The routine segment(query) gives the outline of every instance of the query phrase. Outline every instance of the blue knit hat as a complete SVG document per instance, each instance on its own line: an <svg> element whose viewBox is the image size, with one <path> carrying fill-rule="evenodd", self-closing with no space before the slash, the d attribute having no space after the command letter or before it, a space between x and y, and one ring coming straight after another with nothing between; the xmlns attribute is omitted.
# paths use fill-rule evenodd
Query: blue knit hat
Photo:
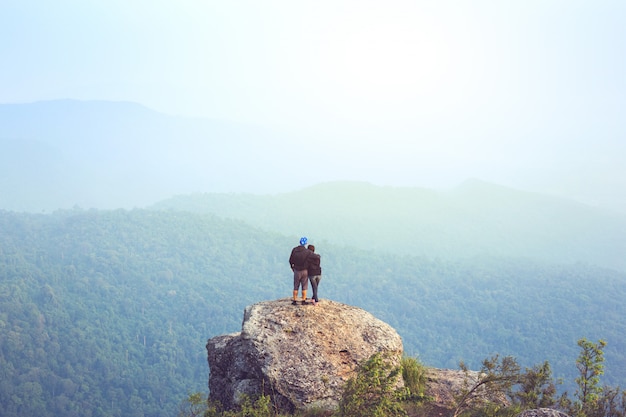
<svg viewBox="0 0 626 417"><path fill-rule="evenodd" d="M308 240L306 237L302 237L300 240L300 245L304 246L304 244L305 246Z"/></svg>

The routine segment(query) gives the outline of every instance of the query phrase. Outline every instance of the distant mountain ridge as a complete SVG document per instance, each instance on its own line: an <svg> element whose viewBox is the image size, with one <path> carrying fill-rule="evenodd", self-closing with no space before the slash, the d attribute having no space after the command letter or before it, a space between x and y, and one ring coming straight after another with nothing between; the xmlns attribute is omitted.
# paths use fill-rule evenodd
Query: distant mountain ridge
<svg viewBox="0 0 626 417"><path fill-rule="evenodd" d="M51 100L29 103L0 104L0 209L35 212L77 207L107 209L143 207L174 195L201 192L229 192L263 194L281 193L328 181L359 178L379 182L363 173L355 174L349 166L344 166L346 154L332 146L318 146L323 142L328 142L328 138L318 138L303 125L302 130L288 132L264 127L220 120L178 117L158 112L136 103L92 100ZM626 214L618 186L614 189L604 188L596 192L607 196L596 201L615 201L609 205ZM611 178L621 178L618 172L613 172ZM394 133L378 132L382 135Z"/></svg>
<svg viewBox="0 0 626 417"><path fill-rule="evenodd" d="M0 209L35 212L76 206L100 209L141 207L176 194L201 191L258 190L262 192L288 184L289 178L285 171L297 171L297 164L271 152L263 152L269 147L280 147L287 139L280 133L260 127L215 120L174 117L154 111L136 103L99 101L56 100L22 104L0 104ZM251 177L253 171L264 173Z"/></svg>
<svg viewBox="0 0 626 417"><path fill-rule="evenodd" d="M365 183L339 182L320 184L296 192L267 196L209 193L180 196L157 203L153 208L208 212L221 216L243 220L254 226L288 235L299 234L308 235L310 239L366 249L410 255L418 255L448 259L466 259L478 256L524 257L559 263L587 263L626 271L626 217L571 201L535 193L525 192L474 180L451 190L441 191L417 188L381 187Z"/></svg>
<svg viewBox="0 0 626 417"><path fill-rule="evenodd" d="M527 257L562 263L583 262L622 270L626 270L626 221L624 216L565 200L472 180L450 191L403 187L383 187L357 182L328 182L302 189L302 167L299 158L287 158L279 150L292 148L294 139L263 128L219 121L168 116L134 103L120 102L57 100L46 102L0 105L0 210L37 212L78 207L104 209L146 207L158 201L154 207L211 212L221 216L242 219L258 227L288 235L306 234L315 239L367 249L454 259L485 255ZM286 189L301 189L290 193L275 193ZM247 194L247 190L265 194Z"/></svg>

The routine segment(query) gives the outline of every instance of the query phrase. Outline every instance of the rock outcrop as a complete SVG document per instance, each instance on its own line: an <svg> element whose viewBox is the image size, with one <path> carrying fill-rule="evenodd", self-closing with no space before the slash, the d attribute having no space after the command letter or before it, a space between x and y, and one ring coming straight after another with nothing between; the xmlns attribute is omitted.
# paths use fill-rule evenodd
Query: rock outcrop
<svg viewBox="0 0 626 417"><path fill-rule="evenodd" d="M431 399L425 405L424 416L438 416L436 417L451 415L457 404L457 399L467 387L477 383L480 377L480 373L476 371L470 371L430 368L428 368L426 375L426 388L425 395ZM491 392L483 387L478 389L472 402L475 405L482 402L487 402L496 404L502 408L511 405L503 392Z"/></svg>
<svg viewBox="0 0 626 417"><path fill-rule="evenodd" d="M548 408L541 408L537 409L526 410L520 413L517 417L569 417L569 415L560 411Z"/></svg>
<svg viewBox="0 0 626 417"><path fill-rule="evenodd" d="M362 309L328 300L323 300L316 305L291 305L290 298L258 303L245 308L241 332L212 338L207 343L208 359L210 370L209 387L211 400L217 400L227 409L234 408L245 394L253 398L261 394L270 396L273 404L281 411L291 412L297 409L317 408L328 409L336 408L341 397L343 386L348 379L355 375L359 365L376 353L386 354L394 364L399 365L403 351L402 339L393 328Z"/></svg>

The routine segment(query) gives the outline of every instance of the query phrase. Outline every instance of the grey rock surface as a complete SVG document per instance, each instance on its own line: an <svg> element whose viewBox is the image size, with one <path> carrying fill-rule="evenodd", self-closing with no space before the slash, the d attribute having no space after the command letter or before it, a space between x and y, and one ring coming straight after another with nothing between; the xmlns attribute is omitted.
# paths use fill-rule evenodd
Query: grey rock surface
<svg viewBox="0 0 626 417"><path fill-rule="evenodd" d="M315 305L291 305L291 299L260 302L245 308L241 332L212 338L207 343L208 360L210 369L209 387L211 400L217 400L227 409L235 408L244 394L253 398L261 394L270 396L273 405L282 411L292 412L297 409L317 408L332 409L337 407L345 382L356 373L359 365L376 353L385 353L395 365L399 365L403 351L402 339L393 328L362 309L329 300L323 300Z"/></svg>
<svg viewBox="0 0 626 417"><path fill-rule="evenodd" d="M520 413L517 417L569 417L569 415L560 411L548 408L541 408L537 409L526 410Z"/></svg>

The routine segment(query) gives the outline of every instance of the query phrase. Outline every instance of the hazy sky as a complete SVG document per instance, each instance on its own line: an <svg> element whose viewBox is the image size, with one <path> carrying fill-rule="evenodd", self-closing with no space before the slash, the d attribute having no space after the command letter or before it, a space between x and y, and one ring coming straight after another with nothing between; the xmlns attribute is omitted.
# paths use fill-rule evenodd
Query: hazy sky
<svg viewBox="0 0 626 417"><path fill-rule="evenodd" d="M283 150L288 158L303 158L304 170L323 173L326 154L333 154L332 164L342 163L344 179L360 179L383 185L448 186L472 176L517 187L575 196L591 202L626 204L626 1L527 0L521 1L367 1L333 1L85 0L3 0L0 6L0 102L24 102L62 98L136 101L156 110L176 115L204 117L267 125L290 133L294 146Z"/></svg>

